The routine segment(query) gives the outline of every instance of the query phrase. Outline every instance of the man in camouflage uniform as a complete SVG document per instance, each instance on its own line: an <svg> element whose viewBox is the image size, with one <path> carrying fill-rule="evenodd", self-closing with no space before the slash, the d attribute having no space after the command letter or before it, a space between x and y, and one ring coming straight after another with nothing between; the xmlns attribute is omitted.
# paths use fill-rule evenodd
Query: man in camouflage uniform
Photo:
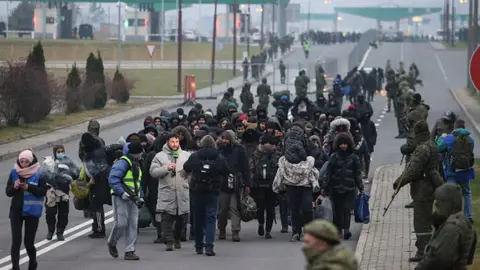
<svg viewBox="0 0 480 270"><path fill-rule="evenodd" d="M387 92L388 104L388 108L387 112L391 112L391 103L393 102L395 114L396 112L396 100L398 88L398 82L395 81L395 74L393 70L394 69L388 69L386 74L386 78L387 82L385 88Z"/></svg>
<svg viewBox="0 0 480 270"><path fill-rule="evenodd" d="M271 94L272 96L272 91L270 85L267 84L267 79L263 77L262 82L257 88L257 94L259 98L259 104L264 106L266 109L267 116L268 116L269 98Z"/></svg>
<svg viewBox="0 0 480 270"><path fill-rule="evenodd" d="M394 137L397 139L401 139L406 138L407 133L405 120L406 118L406 101L408 94L409 96L408 89L408 85L406 82L402 81L399 85L399 89L395 89L396 91L394 100L394 104L395 114L397 121L398 132L398 136Z"/></svg>
<svg viewBox="0 0 480 270"><path fill-rule="evenodd" d="M407 143L401 146L401 153L406 156L406 162L408 163L410 159L411 154L414 152L415 148L413 127L418 121L427 119L428 115L429 106L423 103L421 95L418 93L413 94L410 99L411 90L404 90L404 97L407 105L406 114L406 119L403 120L407 127Z"/></svg>
<svg viewBox="0 0 480 270"><path fill-rule="evenodd" d="M305 226L304 233L304 245L302 249L307 260L308 266L305 268L309 270L322 269L327 269L331 270L335 269L350 270L358 270L358 264L354 255L349 249L339 246L340 242L339 233L335 225L325 220L315 220Z"/></svg>
<svg viewBox="0 0 480 270"><path fill-rule="evenodd" d="M296 96L298 97L307 95L307 90L310 80L306 74L305 70L301 70L295 80L294 83L295 88L296 92Z"/></svg>
<svg viewBox="0 0 480 270"><path fill-rule="evenodd" d="M432 220L435 230L430 241L427 246L425 254L423 258L415 268L417 270L427 270L434 269L438 270L457 269L467 269L470 251L474 247L475 235L473 225L463 214L462 206L463 198L461 190L459 186L452 184L444 184L435 191L434 200L435 198L432 216Z"/></svg>
<svg viewBox="0 0 480 270"><path fill-rule="evenodd" d="M319 94L323 94L323 91L326 85L325 74L325 72L319 60L317 63L315 67L316 85L316 91L317 97Z"/></svg>
<svg viewBox="0 0 480 270"><path fill-rule="evenodd" d="M413 217L414 229L417 239L415 244L417 248L415 256L409 259L412 262L418 262L422 260L425 248L430 239L432 231L431 224L432 226L431 217L435 189L443 184L443 180L438 171L438 157L439 151L435 143L430 138L430 134L427 122L423 120L416 122L414 129L414 144L416 146L411 158L401 176L397 179L393 185L394 190L411 183L410 192L413 201L414 219Z"/></svg>

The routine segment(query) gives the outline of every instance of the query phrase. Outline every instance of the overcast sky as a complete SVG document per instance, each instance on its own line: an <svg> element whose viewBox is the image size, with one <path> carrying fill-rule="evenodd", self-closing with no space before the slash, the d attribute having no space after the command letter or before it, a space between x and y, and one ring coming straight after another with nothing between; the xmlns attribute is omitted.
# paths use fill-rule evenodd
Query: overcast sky
<svg viewBox="0 0 480 270"><path fill-rule="evenodd" d="M394 4L387 4L388 0L329 0L330 4L324 4L324 0L291 0L291 3L297 3L301 4L301 12L308 13L308 5L311 13L333 13L333 7L347 7L386 6L394 7ZM194 5L190 8L184 9L184 24L187 29L198 30L208 33L211 27L206 23L213 14L213 5ZM362 31L376 26L375 20L344 14L340 14L343 19L339 24L339 29L345 31ZM443 7L443 1L439 0L402 0L402 7ZM439 18L439 14L424 16L432 20L429 25L423 25L419 27L419 32L431 32L441 28ZM316 29L331 30L333 26L332 22L324 21L311 21L310 26ZM116 4L103 4L105 11L110 14L110 21L115 22L117 19ZM176 23L176 11L167 12L167 25ZM287 30L296 28L305 29L307 24L305 21L301 23L289 23ZM0 2L0 20L5 20L6 14L6 2ZM457 13L468 13L468 4L457 4ZM259 25L260 13L253 13L252 18L254 25ZM220 5L218 11L220 13L226 13L226 5ZM88 7L87 3L79 4L86 13ZM10 9L18 4L18 2L9 2ZM384 23L384 28L393 25L390 23ZM404 31L407 27L407 24L401 24ZM251 10L254 11L256 7L252 5ZM204 19L199 19L201 14ZM109 20L105 18L105 23Z"/></svg>

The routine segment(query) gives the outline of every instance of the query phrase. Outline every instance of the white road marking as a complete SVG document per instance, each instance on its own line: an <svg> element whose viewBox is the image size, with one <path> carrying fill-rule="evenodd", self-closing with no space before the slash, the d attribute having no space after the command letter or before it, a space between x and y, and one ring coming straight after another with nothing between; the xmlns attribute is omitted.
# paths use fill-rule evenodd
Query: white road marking
<svg viewBox="0 0 480 270"><path fill-rule="evenodd" d="M72 235L68 237L66 237L64 241L58 241L53 243L53 244L46 247L37 251L37 257L38 257L54 249L59 247L80 237L90 232L92 228L87 228ZM20 260L19 264L21 265L27 263L30 257L26 256ZM1 270L8 270L12 269L12 265L10 264L1 268L0 269ZM114 217L108 218L110 219L105 220L105 224L108 224L114 221ZM105 241L103 243L106 245Z"/></svg>
<svg viewBox="0 0 480 270"><path fill-rule="evenodd" d="M358 67L359 70L363 67L372 49L371 45L367 50L363 57L361 62L359 66Z"/></svg>
<svg viewBox="0 0 480 270"><path fill-rule="evenodd" d="M382 119L380 118L376 120L378 121L376 122L382 122Z"/></svg>
<svg viewBox="0 0 480 270"><path fill-rule="evenodd" d="M69 234L77 231L92 224L92 220L89 220L67 230L64 233L65 236ZM48 244L52 243L56 243L53 241L57 239L55 235L51 241L45 239L35 244L35 246L38 250L41 247ZM3 257L5 258L0 259L0 265L4 264L11 261L11 257L9 256ZM111 210L105 213L105 217L112 215L113 215L113 210ZM20 252L20 256L25 255L26 253L26 249L22 249ZM91 228L88 228L89 231L91 231ZM4 269L5 268L0 268L0 270ZM38 255L38 251L37 249L37 255Z"/></svg>
<svg viewBox="0 0 480 270"><path fill-rule="evenodd" d="M377 128L380 124L379 123L375 123L375 125Z"/></svg>
<svg viewBox="0 0 480 270"><path fill-rule="evenodd" d="M384 115L383 114L378 117L383 118L384 118Z"/></svg>
<svg viewBox="0 0 480 270"><path fill-rule="evenodd" d="M435 51L434 54L437 61L439 67L447 84L449 83L448 78L444 69L441 61L437 53Z"/></svg>

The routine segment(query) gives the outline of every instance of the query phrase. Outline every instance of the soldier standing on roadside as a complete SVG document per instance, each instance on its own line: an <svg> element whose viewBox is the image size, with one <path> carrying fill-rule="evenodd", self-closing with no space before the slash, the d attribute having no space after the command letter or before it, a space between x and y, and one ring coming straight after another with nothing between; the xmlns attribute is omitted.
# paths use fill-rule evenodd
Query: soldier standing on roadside
<svg viewBox="0 0 480 270"><path fill-rule="evenodd" d="M426 246L430 239L432 232L431 223L431 216L435 189L443 184L443 180L438 171L438 157L439 151L435 143L431 140L428 125L423 119L415 124L414 129L414 145L416 146L411 158L401 176L397 179L393 185L394 190L411 183L410 192L413 202L414 217L413 219L414 225L414 229L417 239L415 244L417 248L416 255L408 260L411 262L418 262L422 260L424 256L424 251Z"/></svg>
<svg viewBox="0 0 480 270"><path fill-rule="evenodd" d="M473 247L475 235L473 224L463 215L462 204L463 198L461 190L459 186L452 184L444 184L435 191L434 209L432 215L432 220L435 230L429 243L426 248L426 252L423 258L416 267L415 270L446 269L466 269L468 264L470 251Z"/></svg>

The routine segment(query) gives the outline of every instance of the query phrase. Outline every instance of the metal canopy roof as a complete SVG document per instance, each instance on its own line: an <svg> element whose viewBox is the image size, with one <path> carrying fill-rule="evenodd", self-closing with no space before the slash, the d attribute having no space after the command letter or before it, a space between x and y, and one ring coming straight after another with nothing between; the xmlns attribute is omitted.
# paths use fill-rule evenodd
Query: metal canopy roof
<svg viewBox="0 0 480 270"><path fill-rule="evenodd" d="M428 14L441 12L442 8L434 7L426 7L422 8L416 7L335 7L334 10L338 13L343 13L376 19L382 21L395 21L403 18L407 18L417 16L428 15Z"/></svg>

